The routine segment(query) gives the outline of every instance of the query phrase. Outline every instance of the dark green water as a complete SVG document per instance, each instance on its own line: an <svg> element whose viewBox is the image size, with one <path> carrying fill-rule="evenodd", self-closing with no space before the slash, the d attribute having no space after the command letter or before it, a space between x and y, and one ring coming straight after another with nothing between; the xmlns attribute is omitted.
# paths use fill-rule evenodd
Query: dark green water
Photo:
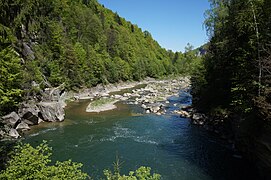
<svg viewBox="0 0 271 180"><path fill-rule="evenodd" d="M32 130L26 137L24 141L35 145L39 144L45 139L53 149L53 159L62 161L69 159L84 164L83 170L88 173L95 179L102 177L102 169L111 168L117 154L122 164L122 173L126 173L130 170L134 170L143 165L151 167L156 172L161 174L164 179L174 180L219 179L250 179L254 177L253 171L248 167L248 163L241 159L235 157L229 145L207 132L201 128L191 125L189 120L169 113L163 116L141 114L143 109L135 105L118 104L118 109L104 113L96 114L87 113L84 111L89 101L83 101L79 102L72 102L66 109L66 120L62 123L49 123ZM170 103L167 108L168 112L175 109L174 104L187 104L191 103L191 98L189 94L180 91L180 97L174 97L170 98Z"/></svg>

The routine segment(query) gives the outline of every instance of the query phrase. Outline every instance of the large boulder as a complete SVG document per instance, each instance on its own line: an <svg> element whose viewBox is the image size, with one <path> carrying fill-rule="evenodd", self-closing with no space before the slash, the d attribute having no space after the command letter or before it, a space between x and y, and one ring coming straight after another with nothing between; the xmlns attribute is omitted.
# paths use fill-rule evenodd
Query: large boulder
<svg viewBox="0 0 271 180"><path fill-rule="evenodd" d="M41 118L45 121L52 122L59 121L63 121L65 116L64 109L61 104L60 102L39 102L37 106L39 107L40 111Z"/></svg>
<svg viewBox="0 0 271 180"><path fill-rule="evenodd" d="M11 127L14 127L19 123L20 119L19 115L15 112L13 112L7 115L2 117L1 120L2 123Z"/></svg>
<svg viewBox="0 0 271 180"><path fill-rule="evenodd" d="M32 104L22 104L19 110L19 114L20 116L23 120L23 121L29 125L35 125L39 124L39 114L40 110L39 109L36 105Z"/></svg>

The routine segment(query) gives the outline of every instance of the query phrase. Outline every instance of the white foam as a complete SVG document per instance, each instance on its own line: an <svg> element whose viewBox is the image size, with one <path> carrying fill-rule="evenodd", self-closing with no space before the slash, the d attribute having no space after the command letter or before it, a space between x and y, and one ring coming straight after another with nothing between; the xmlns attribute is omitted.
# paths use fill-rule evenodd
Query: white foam
<svg viewBox="0 0 271 180"><path fill-rule="evenodd" d="M58 128L48 128L50 129L46 129L41 131L40 132L29 135L30 136L32 137L37 136L41 134L44 134L50 131L53 131L57 129Z"/></svg>

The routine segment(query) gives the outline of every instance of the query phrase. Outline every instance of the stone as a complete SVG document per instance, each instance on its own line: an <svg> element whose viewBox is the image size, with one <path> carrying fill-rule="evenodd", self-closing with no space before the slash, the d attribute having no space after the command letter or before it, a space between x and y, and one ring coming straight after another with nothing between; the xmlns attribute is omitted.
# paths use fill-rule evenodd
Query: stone
<svg viewBox="0 0 271 180"><path fill-rule="evenodd" d="M7 115L2 117L1 119L2 123L8 125L12 127L15 127L17 123L18 123L20 119L19 115L15 112L13 112Z"/></svg>
<svg viewBox="0 0 271 180"><path fill-rule="evenodd" d="M111 96L107 93L101 93L100 96L103 97L108 97Z"/></svg>
<svg viewBox="0 0 271 180"><path fill-rule="evenodd" d="M30 130L30 128L27 123L23 122L22 122L18 124L16 128L16 130L22 130L22 131L26 130Z"/></svg>
<svg viewBox="0 0 271 180"><path fill-rule="evenodd" d="M5 133L4 131L0 129L0 137L2 137L6 134Z"/></svg>
<svg viewBox="0 0 271 180"><path fill-rule="evenodd" d="M9 133L9 136L16 139L20 137L19 132L18 134L17 130L12 128L11 130L10 128L8 135Z"/></svg>
<svg viewBox="0 0 271 180"><path fill-rule="evenodd" d="M36 125L38 124L39 114L40 110L39 109L36 105L32 104L22 104L19 110L19 114L22 119L29 120L26 123L29 125Z"/></svg>
<svg viewBox="0 0 271 180"><path fill-rule="evenodd" d="M161 109L160 106L155 106L153 107L152 107L151 111L155 113L156 113Z"/></svg>
<svg viewBox="0 0 271 180"><path fill-rule="evenodd" d="M119 95L114 95L114 98L119 99L123 98L123 96Z"/></svg>
<svg viewBox="0 0 271 180"><path fill-rule="evenodd" d="M38 106L40 110L41 118L42 120L50 122L63 121L65 116L64 109L61 105L61 103L57 102L41 102L36 106Z"/></svg>
<svg viewBox="0 0 271 180"><path fill-rule="evenodd" d="M173 111L178 114L182 117L188 118L192 116L188 113L189 112L182 110L178 110L180 111Z"/></svg>
<svg viewBox="0 0 271 180"><path fill-rule="evenodd" d="M204 125L206 119L205 115L198 113L194 113L191 117L193 124L198 125Z"/></svg>
<svg viewBox="0 0 271 180"><path fill-rule="evenodd" d="M143 104L140 106L144 109L147 109L147 106L144 104Z"/></svg>

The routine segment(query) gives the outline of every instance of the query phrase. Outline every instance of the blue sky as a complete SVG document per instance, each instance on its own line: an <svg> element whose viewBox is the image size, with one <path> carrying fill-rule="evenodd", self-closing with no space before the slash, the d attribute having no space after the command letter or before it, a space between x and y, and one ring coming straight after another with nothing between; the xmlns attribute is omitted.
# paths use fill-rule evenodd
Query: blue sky
<svg viewBox="0 0 271 180"><path fill-rule="evenodd" d="M197 47L205 43L208 39L203 25L204 19L204 13L209 7L208 0L97 0L106 7L117 13L122 17L131 22L138 25L141 28L150 32L155 40L157 40L162 47L176 51L184 51L184 47L189 43L196 47Z"/></svg>

